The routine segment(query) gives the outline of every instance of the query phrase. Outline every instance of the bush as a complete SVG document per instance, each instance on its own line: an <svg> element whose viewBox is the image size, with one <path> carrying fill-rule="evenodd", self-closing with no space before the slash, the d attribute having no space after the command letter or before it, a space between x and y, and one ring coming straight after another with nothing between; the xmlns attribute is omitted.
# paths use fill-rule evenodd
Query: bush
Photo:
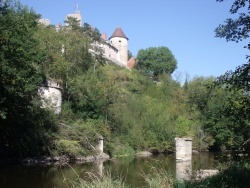
<svg viewBox="0 0 250 188"><path fill-rule="evenodd" d="M62 139L63 140L57 140L56 142L56 146L57 150L61 153L59 154L64 154L72 156L72 155L74 156L78 156L76 155L82 154L84 153L79 143L79 141L75 141Z"/></svg>

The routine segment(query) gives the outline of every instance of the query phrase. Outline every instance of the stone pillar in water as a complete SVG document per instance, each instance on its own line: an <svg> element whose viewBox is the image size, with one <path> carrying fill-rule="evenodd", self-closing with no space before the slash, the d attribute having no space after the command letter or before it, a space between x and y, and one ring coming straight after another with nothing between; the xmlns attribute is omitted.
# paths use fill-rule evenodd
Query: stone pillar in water
<svg viewBox="0 0 250 188"><path fill-rule="evenodd" d="M175 138L176 154L176 160L179 161L190 161L192 158L192 139L190 138Z"/></svg>
<svg viewBox="0 0 250 188"><path fill-rule="evenodd" d="M190 177L192 169L192 139L190 138L175 138L176 152L176 178L180 180L186 180L190 179Z"/></svg>

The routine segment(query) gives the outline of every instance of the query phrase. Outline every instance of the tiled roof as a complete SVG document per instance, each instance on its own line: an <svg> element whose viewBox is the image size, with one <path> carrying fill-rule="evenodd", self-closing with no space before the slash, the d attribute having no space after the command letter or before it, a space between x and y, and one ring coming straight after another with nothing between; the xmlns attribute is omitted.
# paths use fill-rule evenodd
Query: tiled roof
<svg viewBox="0 0 250 188"><path fill-rule="evenodd" d="M117 37L126 38L128 41L128 39L125 35L120 27L117 27L112 35L109 39L112 38Z"/></svg>

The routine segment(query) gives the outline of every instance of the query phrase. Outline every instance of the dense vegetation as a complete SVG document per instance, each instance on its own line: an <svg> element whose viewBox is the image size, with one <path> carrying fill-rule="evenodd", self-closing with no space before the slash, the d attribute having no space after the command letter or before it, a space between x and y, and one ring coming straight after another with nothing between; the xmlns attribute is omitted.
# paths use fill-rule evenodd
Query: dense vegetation
<svg viewBox="0 0 250 188"><path fill-rule="evenodd" d="M0 1L0 8L0 146L0 157L18 157L48 155L60 155L64 154L76 156L81 155L85 156L93 153L92 147L100 134L105 138L105 152L114 155L131 154L139 150L146 150L154 152L168 152L174 150L174 138L188 136L193 138L193 146L195 150L221 149L238 149L249 136L250 125L249 118L249 96L246 90L233 88L224 83L217 84L216 79L201 77L188 81L182 86L179 82L172 79L171 74L175 69L177 64L171 51L166 47L142 49L139 54L140 66L132 71L117 66L105 59L100 55L91 55L88 50L92 42L99 40L99 31L86 24L80 28L75 19L68 19L68 26L56 31L55 26L45 26L37 22L39 15L17 3L10 1ZM41 84L47 80L53 80L61 84L63 97L62 114L56 115L48 109L40 109L41 101L37 91ZM150 55L149 51L153 51L159 59ZM153 59L157 66L149 62ZM158 78L152 77L152 74Z"/></svg>

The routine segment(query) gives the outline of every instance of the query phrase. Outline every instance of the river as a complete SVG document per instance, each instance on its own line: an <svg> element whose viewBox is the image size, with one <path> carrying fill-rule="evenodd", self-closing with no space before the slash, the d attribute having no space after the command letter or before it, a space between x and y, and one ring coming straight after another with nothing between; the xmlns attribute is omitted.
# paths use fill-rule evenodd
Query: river
<svg viewBox="0 0 250 188"><path fill-rule="evenodd" d="M133 187L139 187L143 186L143 174L153 173L152 168L154 167L164 169L174 177L178 176L182 176L179 171L181 169L186 168L175 162L175 154L171 154L169 155L160 155L149 157L124 157L97 163L74 164L68 165L0 165L0 187L9 188L62 188L67 187L63 181L64 177L72 181L77 178L76 174L85 179L87 172L91 172L95 174L103 173L107 172L116 177L120 177L124 179L125 183ZM214 169L219 167L218 162L222 153L217 153L201 152L192 156L192 170L205 169Z"/></svg>

